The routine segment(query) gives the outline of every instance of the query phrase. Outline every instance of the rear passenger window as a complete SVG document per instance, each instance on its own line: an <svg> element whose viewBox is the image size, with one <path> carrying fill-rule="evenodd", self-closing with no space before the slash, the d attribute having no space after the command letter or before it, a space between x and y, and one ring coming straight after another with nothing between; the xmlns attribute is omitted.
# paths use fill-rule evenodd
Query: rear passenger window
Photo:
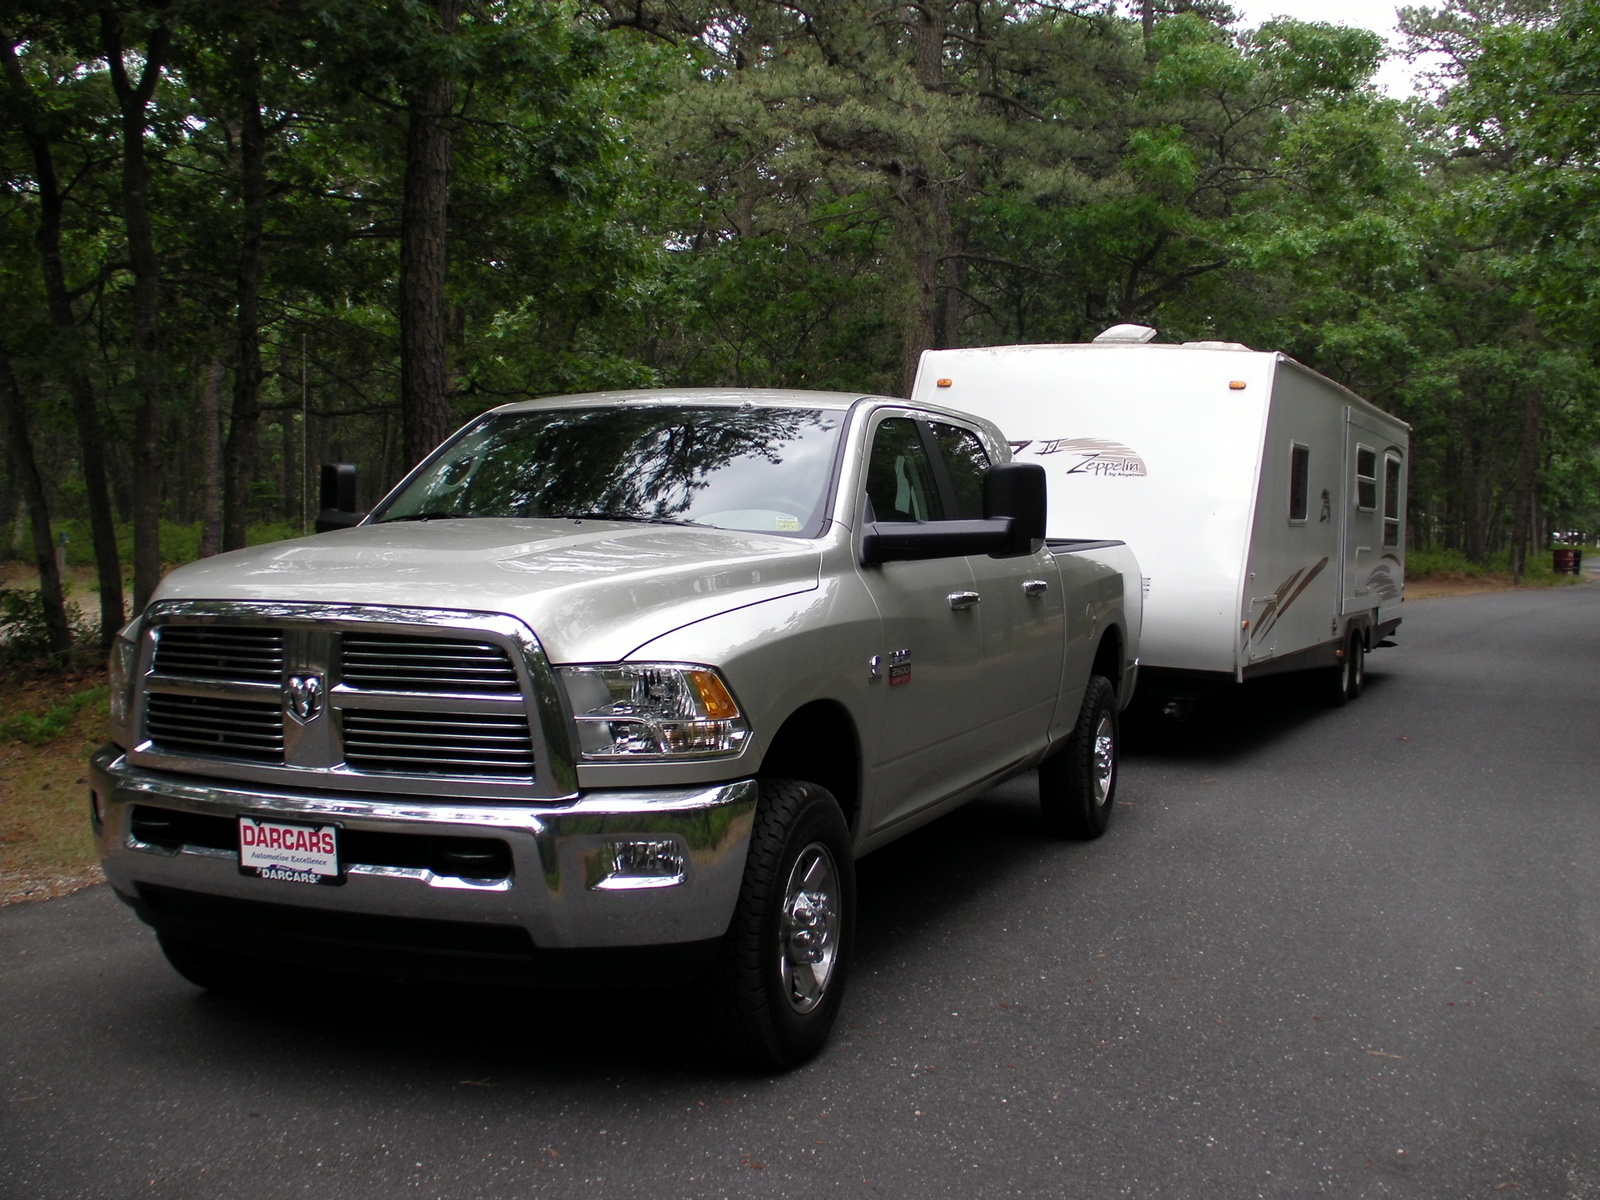
<svg viewBox="0 0 1600 1200"><path fill-rule="evenodd" d="M881 423L875 433L868 465L866 488L872 510L871 519L884 522L902 522L940 520L945 516L929 458L916 422L908 418L888 418Z"/></svg>
<svg viewBox="0 0 1600 1200"><path fill-rule="evenodd" d="M948 514L950 519L981 519L983 515L983 476L990 463L979 438L973 431L940 422L930 422L930 427L949 475L952 491L952 510Z"/></svg>
<svg viewBox="0 0 1600 1200"><path fill-rule="evenodd" d="M1356 459L1356 483L1358 508L1363 511L1374 511L1377 506L1377 455L1373 448L1358 445Z"/></svg>
<svg viewBox="0 0 1600 1200"><path fill-rule="evenodd" d="M1289 521L1302 523L1307 520L1309 491L1309 447L1298 444L1291 444L1289 503Z"/></svg>

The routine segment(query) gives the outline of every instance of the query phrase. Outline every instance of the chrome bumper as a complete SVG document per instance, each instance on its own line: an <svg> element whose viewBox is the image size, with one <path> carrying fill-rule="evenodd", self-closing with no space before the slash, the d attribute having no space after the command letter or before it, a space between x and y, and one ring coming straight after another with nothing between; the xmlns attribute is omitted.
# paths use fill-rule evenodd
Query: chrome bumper
<svg viewBox="0 0 1600 1200"><path fill-rule="evenodd" d="M543 805L277 790L132 767L116 746L106 746L90 760L89 786L94 794L97 844L107 878L122 896L135 901L145 887L347 914L520 926L538 950L665 947L719 938L728 926L740 888L758 790L753 779L691 789L591 791L572 801ZM500 839L510 847L512 870L504 879L480 880L437 875L427 868L348 863L341 887L273 882L239 873L236 852L201 846L159 847L140 842L131 831L130 813L135 804L232 820L241 813L299 821L335 822L344 829L376 833ZM618 844L643 844L682 866L678 874L662 873L658 853L648 870L632 875Z"/></svg>

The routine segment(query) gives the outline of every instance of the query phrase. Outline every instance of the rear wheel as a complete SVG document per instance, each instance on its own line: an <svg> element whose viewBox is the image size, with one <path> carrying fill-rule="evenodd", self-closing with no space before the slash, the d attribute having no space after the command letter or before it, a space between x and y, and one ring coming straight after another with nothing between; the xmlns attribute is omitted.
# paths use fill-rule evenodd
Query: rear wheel
<svg viewBox="0 0 1600 1200"><path fill-rule="evenodd" d="M1352 700L1358 698L1364 685L1365 671L1365 646L1362 634L1358 631L1351 634L1346 654L1346 658L1349 665L1348 678L1348 698Z"/></svg>
<svg viewBox="0 0 1600 1200"><path fill-rule="evenodd" d="M807 781L763 781L739 901L708 981L711 1005L705 1033L712 1049L738 1065L760 1069L787 1069L812 1057L823 1048L840 1007L853 940L855 882L849 830L839 806L829 791Z"/></svg>
<svg viewBox="0 0 1600 1200"><path fill-rule="evenodd" d="M1114 685L1105 676L1092 676L1087 687L1077 723L1065 746L1039 767L1039 790L1041 813L1046 830L1053 835L1083 840L1100 837L1109 825L1114 809L1120 733Z"/></svg>
<svg viewBox="0 0 1600 1200"><path fill-rule="evenodd" d="M1351 652L1352 641L1347 639L1340 650L1338 665L1322 670L1323 682L1318 686L1327 705L1334 707L1344 706L1352 697L1351 688L1352 657Z"/></svg>

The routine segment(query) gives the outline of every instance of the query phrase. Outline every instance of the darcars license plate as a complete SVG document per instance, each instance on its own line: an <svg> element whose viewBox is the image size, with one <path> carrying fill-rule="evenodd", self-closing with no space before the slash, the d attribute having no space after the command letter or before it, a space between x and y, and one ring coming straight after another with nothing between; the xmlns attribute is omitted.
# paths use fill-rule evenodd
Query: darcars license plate
<svg viewBox="0 0 1600 1200"><path fill-rule="evenodd" d="M338 827L331 824L313 826L242 816L239 820L239 868L241 873L271 880L290 882L336 884L341 882L338 846Z"/></svg>

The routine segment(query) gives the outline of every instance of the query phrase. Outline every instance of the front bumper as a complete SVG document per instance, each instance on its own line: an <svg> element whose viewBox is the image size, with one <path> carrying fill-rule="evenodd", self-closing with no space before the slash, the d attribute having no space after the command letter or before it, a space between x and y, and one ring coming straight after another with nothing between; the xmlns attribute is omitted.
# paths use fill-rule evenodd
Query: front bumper
<svg viewBox="0 0 1600 1200"><path fill-rule="evenodd" d="M91 759L89 781L94 796L96 836L105 874L117 892L157 929L282 960L309 946L340 955L393 950L398 958L467 959L516 959L523 943L541 975L601 951L638 952L639 961L712 945L727 929L739 892L756 802L757 785L750 779L697 788L590 791L571 801L543 805L274 789L133 767L116 746L106 746ZM490 838L509 847L509 867L500 879L465 878L421 866L363 861L346 854L344 882L337 887L275 882L239 873L236 851L217 844L154 845L134 836L134 807L194 815L217 831L243 813L291 821L335 822L353 843L401 845L387 834L413 839ZM619 864L617 844L643 843L677 856L681 873L631 876Z"/></svg>

